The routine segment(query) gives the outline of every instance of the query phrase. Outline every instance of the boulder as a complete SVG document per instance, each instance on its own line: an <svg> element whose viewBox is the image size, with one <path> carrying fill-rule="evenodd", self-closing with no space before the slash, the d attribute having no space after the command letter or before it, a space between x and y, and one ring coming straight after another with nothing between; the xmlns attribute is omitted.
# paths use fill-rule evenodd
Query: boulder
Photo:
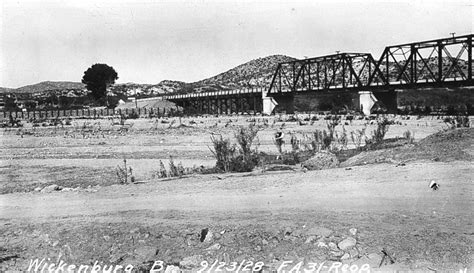
<svg viewBox="0 0 474 273"><path fill-rule="evenodd" d="M333 242L329 242L328 245L329 249L332 251L339 251L339 249L337 245Z"/></svg>
<svg viewBox="0 0 474 273"><path fill-rule="evenodd" d="M221 247L222 246L218 243L216 243L212 245L209 247L205 249L209 251L215 250L219 250Z"/></svg>
<svg viewBox="0 0 474 273"><path fill-rule="evenodd" d="M322 151L317 153L312 157L302 163L302 167L307 169L310 170L317 170L328 169L338 167L339 163L339 161L335 155L329 152Z"/></svg>
<svg viewBox="0 0 474 273"><path fill-rule="evenodd" d="M351 258L350 254L346 253L342 255L344 256L341 257L341 260L347 260Z"/></svg>
<svg viewBox="0 0 474 273"><path fill-rule="evenodd" d="M320 241L317 243L317 247L322 248L328 248L328 245L324 242Z"/></svg>
<svg viewBox="0 0 474 273"><path fill-rule="evenodd" d="M347 237L347 238L338 243L338 246L340 250L346 251L351 249L355 246L357 242L355 238L351 237Z"/></svg>
<svg viewBox="0 0 474 273"><path fill-rule="evenodd" d="M357 233L357 229L356 228L352 228L348 231L354 236L356 236Z"/></svg>
<svg viewBox="0 0 474 273"><path fill-rule="evenodd" d="M359 265L359 269L362 265L366 264L370 264L369 265L371 269L376 268L378 268L382 260L382 256L376 253L372 253L362 257L356 261L351 264Z"/></svg>
<svg viewBox="0 0 474 273"><path fill-rule="evenodd" d="M42 189L41 192L44 193L49 193L54 191L58 191L62 190L62 187L55 184L53 184L48 186L47 186Z"/></svg>

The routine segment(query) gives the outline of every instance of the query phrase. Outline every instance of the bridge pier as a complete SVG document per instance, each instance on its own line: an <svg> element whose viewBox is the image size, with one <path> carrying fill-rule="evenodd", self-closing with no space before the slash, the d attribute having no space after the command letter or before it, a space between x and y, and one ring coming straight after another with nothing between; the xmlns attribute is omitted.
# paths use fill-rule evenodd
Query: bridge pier
<svg viewBox="0 0 474 273"><path fill-rule="evenodd" d="M294 114L294 95L291 93L288 93L284 94L275 94L271 96L263 98L263 108L265 114L271 114L273 109L272 108L274 105L274 112L285 112L288 114Z"/></svg>
<svg viewBox="0 0 474 273"><path fill-rule="evenodd" d="M395 90L388 90L390 91L378 92L374 93L370 91L359 91L359 111L366 115L370 115L372 111L373 106L378 102L382 103L386 108L388 113L397 113L397 94Z"/></svg>
<svg viewBox="0 0 474 273"><path fill-rule="evenodd" d="M377 99L372 92L368 91L360 91L359 94L359 111L363 113L365 115L370 115L372 107L374 106L377 101Z"/></svg>

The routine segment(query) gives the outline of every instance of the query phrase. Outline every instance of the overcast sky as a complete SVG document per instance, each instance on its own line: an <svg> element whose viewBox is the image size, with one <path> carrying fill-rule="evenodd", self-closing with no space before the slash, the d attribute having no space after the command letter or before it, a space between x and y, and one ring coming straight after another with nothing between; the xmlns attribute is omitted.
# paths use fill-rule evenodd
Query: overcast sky
<svg viewBox="0 0 474 273"><path fill-rule="evenodd" d="M153 1L149 0L135 1L64 1L33 1L1 0L0 5L0 86L14 88L43 81L80 81L84 71L94 63L105 63L115 68L119 76L118 82L157 83L166 79L190 82L213 76L252 59L275 54L282 54L300 58L331 54L336 51L369 52L377 59L385 46L389 45L447 37L454 31L458 35L473 33L473 6L469 0L441 1L311 1Z"/></svg>

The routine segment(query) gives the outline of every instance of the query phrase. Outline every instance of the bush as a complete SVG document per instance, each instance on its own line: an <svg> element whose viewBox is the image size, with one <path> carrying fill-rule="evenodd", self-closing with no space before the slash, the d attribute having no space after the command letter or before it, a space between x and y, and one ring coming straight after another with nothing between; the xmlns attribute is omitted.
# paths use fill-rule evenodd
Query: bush
<svg viewBox="0 0 474 273"><path fill-rule="evenodd" d="M318 152L322 150L326 150L330 148L333 139L331 135L326 132L328 131L324 130L315 130L310 136L310 146L312 151L314 152Z"/></svg>
<svg viewBox="0 0 474 273"><path fill-rule="evenodd" d="M158 174L157 172L158 177L163 178L167 177L167 172L163 162L160 159L159 164L159 169Z"/></svg>
<svg viewBox="0 0 474 273"><path fill-rule="evenodd" d="M296 136L297 135L291 134L291 138L290 141L292 149L292 153L297 153L300 148L299 147L300 142Z"/></svg>
<svg viewBox="0 0 474 273"><path fill-rule="evenodd" d="M357 133L351 132L351 139L354 144L356 148L356 149L360 149L362 145L362 140L366 138L365 131L366 131L366 127L362 128L364 129L358 130L355 132Z"/></svg>
<svg viewBox="0 0 474 273"><path fill-rule="evenodd" d="M229 139L225 139L221 136L218 138L214 136L211 136L211 140L213 144L213 149L210 149L217 161L216 164L216 169L225 172L243 172L252 171L259 163L257 152L252 150L252 145L256 137L259 129L252 124L247 127L240 127L234 134L239 147L238 154L236 154L236 144L232 145Z"/></svg>
<svg viewBox="0 0 474 273"><path fill-rule="evenodd" d="M153 178L158 177L158 178L177 177L181 177L184 175L194 173L201 173L200 168L195 167L193 168L186 168L186 169L183 167L181 162L176 165L172 157L170 157L169 164L169 171L166 170L164 163L160 160L159 163L159 169L156 173L152 175Z"/></svg>
<svg viewBox="0 0 474 273"><path fill-rule="evenodd" d="M376 130L373 131L371 142L377 144L382 142L389 128L390 122L387 118L384 117L383 119L377 121L377 126Z"/></svg>
<svg viewBox="0 0 474 273"><path fill-rule="evenodd" d="M251 124L247 127L241 126L237 131L235 134L236 141L240 148L240 153L245 157L249 157L252 153L251 149L253 142L258 134L259 128Z"/></svg>
<svg viewBox="0 0 474 273"><path fill-rule="evenodd" d="M210 149L217 161L216 164L216 168L222 171L227 172L231 170L231 162L234 156L236 150L235 145L231 145L230 141L229 139L225 139L221 136L218 138L212 135L211 136L211 141L213 144L213 149L214 150Z"/></svg>
<svg viewBox="0 0 474 273"><path fill-rule="evenodd" d="M116 173L118 179L120 184L125 184L129 183L129 180L131 183L135 182L135 179L133 175L133 171L131 167L130 166L127 170L127 163L126 159L123 160L124 164L124 167L117 166Z"/></svg>
<svg viewBox="0 0 474 273"><path fill-rule="evenodd" d="M410 144L414 142L414 133L412 133L412 132L408 130L404 132L403 135L404 138L407 139L408 143L410 143Z"/></svg>
<svg viewBox="0 0 474 273"><path fill-rule="evenodd" d="M181 176L180 171L179 173L178 168L175 164L172 157L170 157L169 166L169 171L168 176L171 177L177 177Z"/></svg>
<svg viewBox="0 0 474 273"><path fill-rule="evenodd" d="M344 126L343 127L342 126L343 130L343 131L341 136L337 138L338 141L341 145L341 149L343 150L347 149L348 141L347 131L346 130Z"/></svg>

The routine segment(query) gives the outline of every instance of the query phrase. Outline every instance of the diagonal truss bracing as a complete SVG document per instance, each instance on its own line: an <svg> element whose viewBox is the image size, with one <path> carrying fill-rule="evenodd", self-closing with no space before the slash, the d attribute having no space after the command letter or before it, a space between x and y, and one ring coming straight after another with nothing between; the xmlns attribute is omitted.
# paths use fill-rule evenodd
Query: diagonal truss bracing
<svg viewBox="0 0 474 273"><path fill-rule="evenodd" d="M368 53L344 53L282 63L277 66L268 90L268 94L287 92L344 90L373 90L391 88L403 88L463 86L474 86L472 65L473 61L472 51L473 39L473 34L461 36L390 46L386 47L380 58L376 60Z"/></svg>

